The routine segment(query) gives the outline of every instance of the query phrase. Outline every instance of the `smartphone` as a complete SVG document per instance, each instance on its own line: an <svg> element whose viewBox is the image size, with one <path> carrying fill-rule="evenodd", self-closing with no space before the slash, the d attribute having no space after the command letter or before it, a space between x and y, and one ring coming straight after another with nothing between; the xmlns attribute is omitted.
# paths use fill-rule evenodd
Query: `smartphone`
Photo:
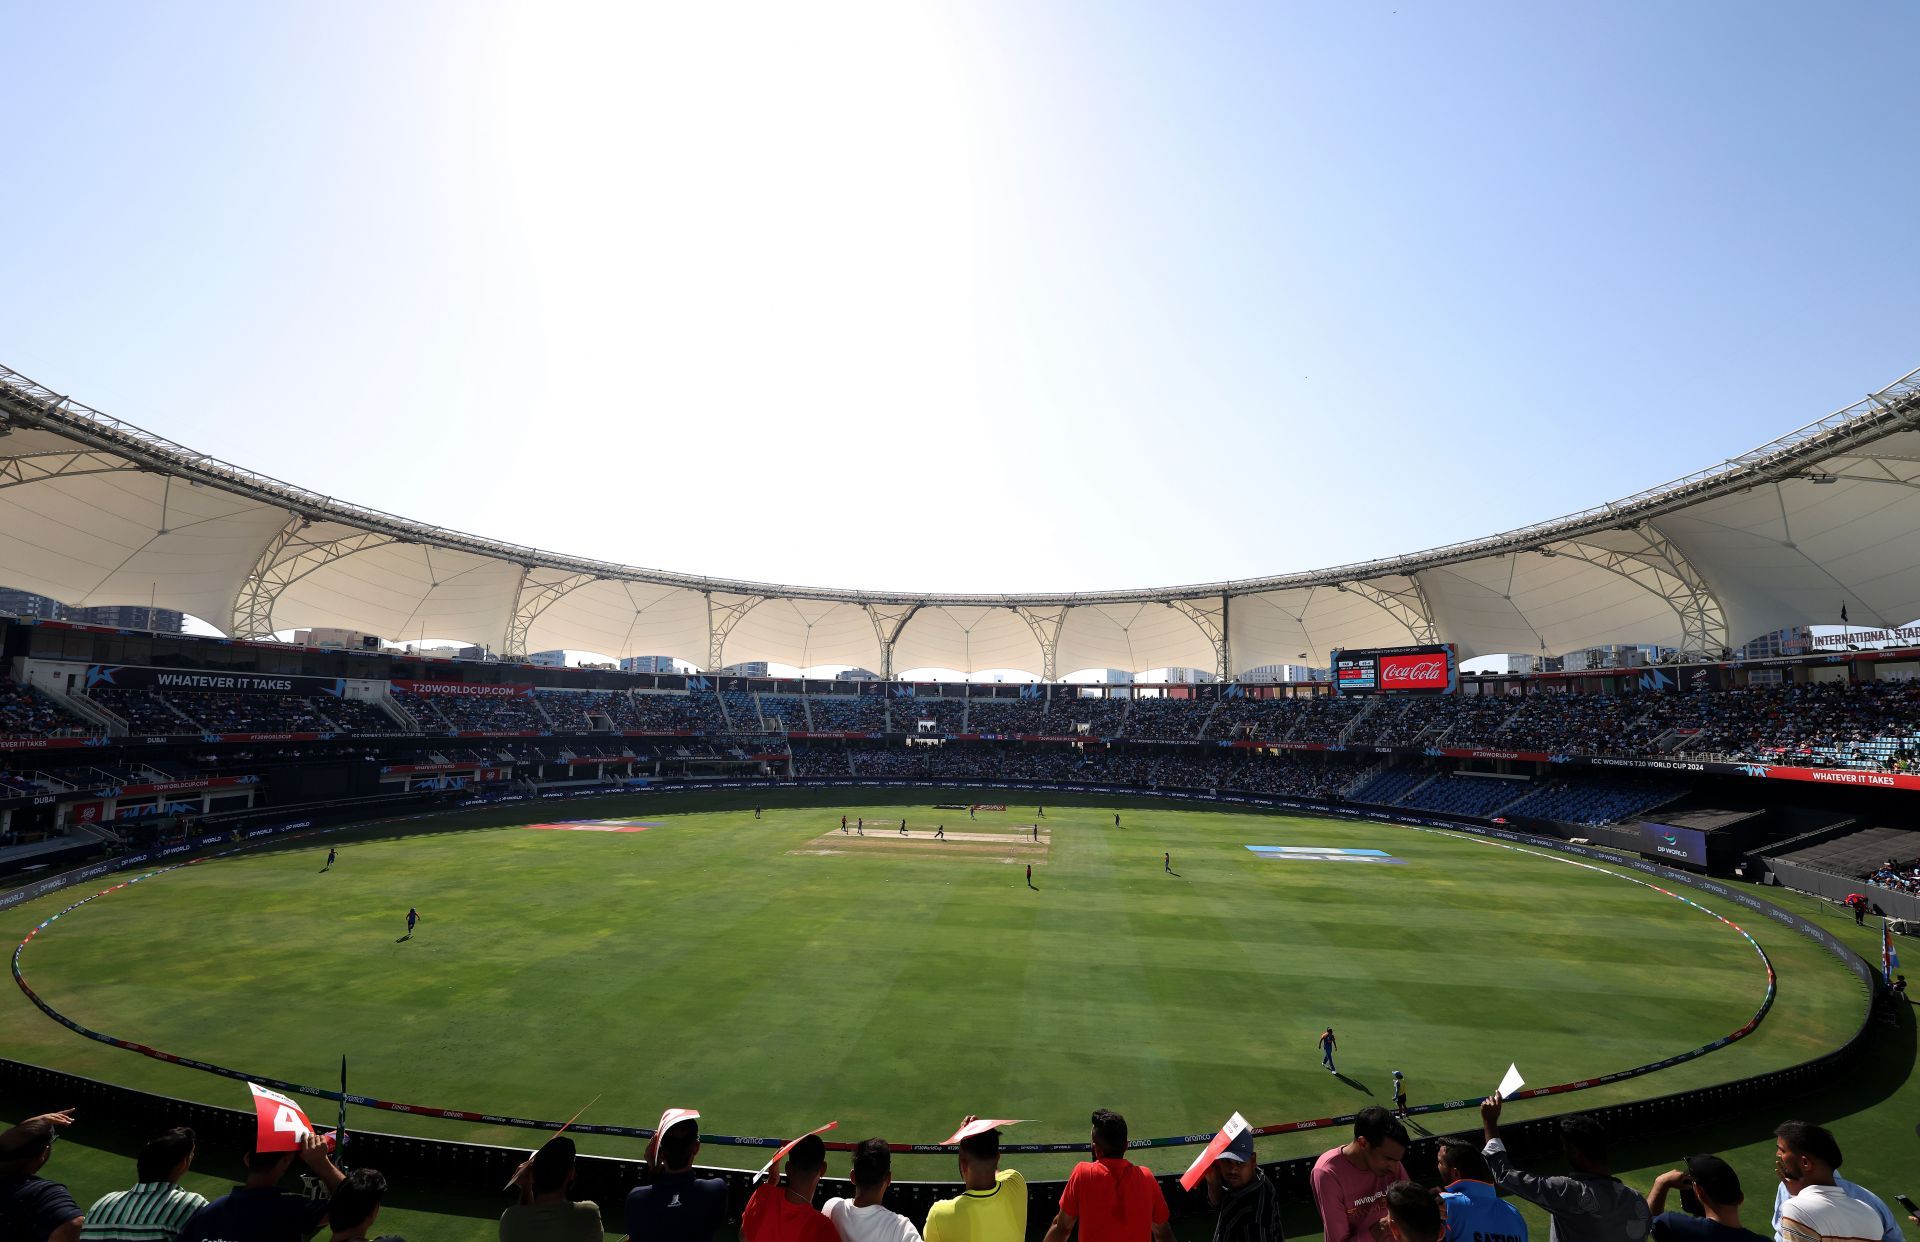
<svg viewBox="0 0 1920 1242"><path fill-rule="evenodd" d="M1916 1215L1920 1215L1920 1209L1911 1198L1903 1194L1896 1195L1897 1202L1910 1214Z"/></svg>

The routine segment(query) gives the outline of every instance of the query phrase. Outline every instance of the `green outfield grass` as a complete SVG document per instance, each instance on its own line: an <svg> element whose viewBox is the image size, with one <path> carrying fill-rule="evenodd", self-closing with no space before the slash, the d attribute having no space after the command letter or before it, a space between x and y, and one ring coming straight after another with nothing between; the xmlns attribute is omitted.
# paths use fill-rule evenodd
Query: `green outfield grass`
<svg viewBox="0 0 1920 1242"><path fill-rule="evenodd" d="M1208 1131L1236 1108L1257 1123L1340 1114L1390 1095L1390 1070L1405 1070L1415 1102L1482 1095L1512 1060L1537 1084L1588 1077L1689 1049L1742 1025L1762 998L1765 972L1748 942L1699 910L1608 874L1463 838L1377 825L1089 799L1048 807L1040 847L1013 842L1033 807L968 817L931 804L975 795L847 793L858 805L782 790L757 823L740 797L649 798L471 813L345 835L334 871L319 875L325 844L272 848L178 870L96 901L61 919L29 947L24 965L37 990L75 1020L116 1035L258 1073L326 1084L347 1052L358 1092L415 1104L561 1118L600 1093L589 1120L647 1125L667 1103L700 1107L712 1132L783 1135L835 1118L846 1136L936 1141L966 1112L1032 1117L1020 1140L1079 1141L1097 1104L1127 1112L1137 1136ZM1822 949L1767 922L1749 928L1781 972L1778 1002L1757 1034L1713 1055L1624 1084L1512 1107L1515 1117L1655 1095L1793 1064L1844 1041L1859 1013L1860 985ZM237 1108L244 1087L73 1036L12 991L0 1005L0 1042L17 1058ZM360 1126L528 1146L531 1132L361 1111ZM1247 844L1384 849L1406 865L1262 861ZM654 826L643 832L532 831L515 825L546 810L554 817L634 817ZM1313 1040L1329 1022L1340 1032L1342 1078L1321 1069ZM71 896L0 915L15 939ZM1267 1158L1318 1151L1326 1135L1263 1139ZM901 1178L951 1176L949 1159L899 1160ZM879 825L866 841L840 840L841 811ZM1028 1176L1063 1175L1068 1157L1023 1157ZM586 1137L583 1149L636 1156L637 1142ZM709 1146L705 1160L759 1164L755 1151ZM931 842L934 824L1006 840ZM1423 1119L1436 1132L1472 1124L1454 1112ZM424 915L414 939L401 940L408 905ZM1185 1163L1177 1149L1142 1157L1159 1167ZM887 836L905 815L912 843Z"/></svg>

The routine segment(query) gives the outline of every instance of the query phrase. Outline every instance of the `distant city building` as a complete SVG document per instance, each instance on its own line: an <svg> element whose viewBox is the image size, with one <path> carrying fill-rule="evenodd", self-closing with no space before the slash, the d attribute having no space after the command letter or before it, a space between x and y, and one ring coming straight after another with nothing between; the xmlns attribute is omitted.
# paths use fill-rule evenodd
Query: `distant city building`
<svg viewBox="0 0 1920 1242"><path fill-rule="evenodd" d="M753 661L724 666L720 671L721 675L741 677L768 677L769 664L765 661Z"/></svg>
<svg viewBox="0 0 1920 1242"><path fill-rule="evenodd" d="M843 682L856 681L875 681L880 680L879 676L870 670L862 668L848 668L836 674L834 680Z"/></svg>
<svg viewBox="0 0 1920 1242"><path fill-rule="evenodd" d="M64 606L49 598L34 593L8 588L0 588L0 612L10 613L19 617L52 620L63 619L66 611Z"/></svg>
<svg viewBox="0 0 1920 1242"><path fill-rule="evenodd" d="M563 649L557 649L531 653L526 658L525 662L533 665L547 667L565 667L567 663L567 652Z"/></svg>
<svg viewBox="0 0 1920 1242"><path fill-rule="evenodd" d="M1647 644L1611 644L1568 653L1563 658L1564 671L1572 672L1645 667L1659 662L1673 654L1670 650Z"/></svg>
<svg viewBox="0 0 1920 1242"><path fill-rule="evenodd" d="M71 608L50 598L30 592L0 587L0 612L8 612L18 616L47 620L62 620L85 624L164 633L182 633L185 627L185 617L180 611L137 605L118 605Z"/></svg>
<svg viewBox="0 0 1920 1242"><path fill-rule="evenodd" d="M620 660L618 666L621 671L634 674L669 674L676 671L675 662L672 657L657 655L627 657Z"/></svg>
<svg viewBox="0 0 1920 1242"><path fill-rule="evenodd" d="M1747 660L1807 654L1812 645L1812 632L1808 626L1793 626L1759 637L1743 645L1738 652L1739 659Z"/></svg>
<svg viewBox="0 0 1920 1242"><path fill-rule="evenodd" d="M1256 667L1241 673L1238 680L1244 683L1302 683L1317 680L1311 667L1297 664L1275 664Z"/></svg>
<svg viewBox="0 0 1920 1242"><path fill-rule="evenodd" d="M1541 670L1541 657L1523 653L1510 653L1478 657L1462 662L1462 671L1486 675L1502 676L1531 674Z"/></svg>
<svg viewBox="0 0 1920 1242"><path fill-rule="evenodd" d="M1127 679L1141 684L1189 685L1214 682L1215 678L1213 673L1195 668L1179 667L1170 667L1165 669L1153 670L1136 678Z"/></svg>

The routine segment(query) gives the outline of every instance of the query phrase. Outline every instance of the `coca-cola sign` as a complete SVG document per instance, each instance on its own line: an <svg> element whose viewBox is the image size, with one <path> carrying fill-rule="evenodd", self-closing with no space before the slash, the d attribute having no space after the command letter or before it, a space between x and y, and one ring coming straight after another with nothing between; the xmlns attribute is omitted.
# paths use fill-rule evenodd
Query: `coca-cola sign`
<svg viewBox="0 0 1920 1242"><path fill-rule="evenodd" d="M1379 686L1383 691L1408 690L1445 691L1450 683L1448 661L1443 652L1379 656Z"/></svg>

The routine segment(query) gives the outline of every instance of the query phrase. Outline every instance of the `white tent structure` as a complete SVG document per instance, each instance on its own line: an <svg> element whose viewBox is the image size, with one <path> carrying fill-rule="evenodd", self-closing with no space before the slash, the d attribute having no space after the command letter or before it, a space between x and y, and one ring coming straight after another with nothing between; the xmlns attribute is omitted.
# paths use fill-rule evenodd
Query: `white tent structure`
<svg viewBox="0 0 1920 1242"><path fill-rule="evenodd" d="M0 582L80 606L148 602L196 615L237 638L266 639L292 627L335 626L388 636L423 633L469 641L512 655L548 648L679 657L705 669L756 659L799 667L853 665L876 669L1024 670L1047 681L1087 668L1201 667L1225 676L1277 663L1326 664L1331 649L1452 641L1463 657L1643 642L1706 655L1795 624L1835 620L1843 602L1853 625L1894 627L1920 617L1920 371L1757 449L1613 503L1482 539L1362 564L1241 581L1099 593L946 596L836 590L724 580L595 561L484 539L339 501L200 454L89 408L0 366Z"/></svg>

